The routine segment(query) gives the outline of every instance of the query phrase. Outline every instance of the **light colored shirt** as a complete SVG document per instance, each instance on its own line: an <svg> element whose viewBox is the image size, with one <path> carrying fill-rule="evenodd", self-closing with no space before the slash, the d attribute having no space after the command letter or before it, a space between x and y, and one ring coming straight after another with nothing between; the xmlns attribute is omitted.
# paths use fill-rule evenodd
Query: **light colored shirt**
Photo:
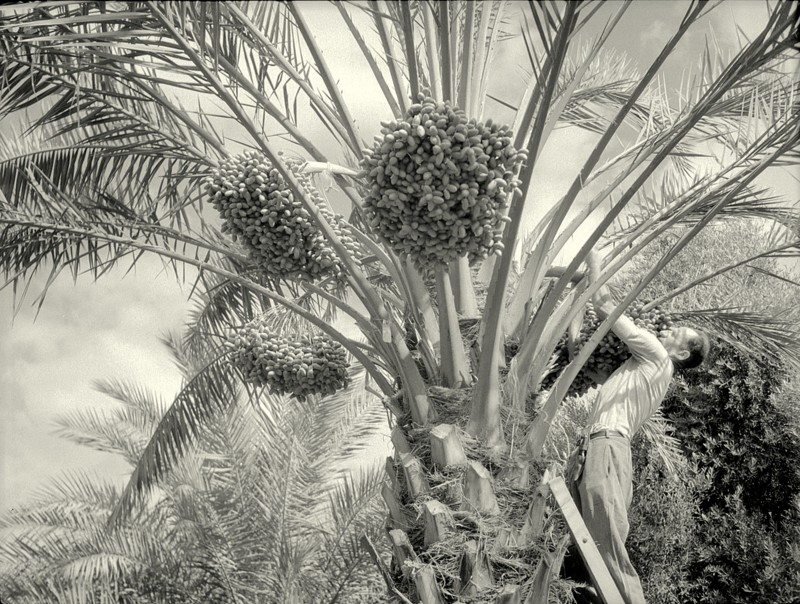
<svg viewBox="0 0 800 604"><path fill-rule="evenodd" d="M589 421L590 433L605 429L616 430L628 437L632 437L658 408L665 396L673 374L673 365L666 350L661 344L657 337L643 329L638 328L630 319L624 318L615 324L613 331L627 346L632 356L610 375L597 393Z"/></svg>

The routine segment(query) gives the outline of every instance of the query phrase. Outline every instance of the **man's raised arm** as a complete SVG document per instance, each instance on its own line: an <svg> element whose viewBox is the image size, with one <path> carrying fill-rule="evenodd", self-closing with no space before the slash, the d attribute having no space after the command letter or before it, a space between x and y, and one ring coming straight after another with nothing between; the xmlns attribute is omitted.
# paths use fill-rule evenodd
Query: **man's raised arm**
<svg viewBox="0 0 800 604"><path fill-rule="evenodd" d="M625 343L632 354L637 357L649 360L657 360L662 357L669 355L656 337L647 331L636 326L630 318L623 314L612 325L611 330ZM616 306L607 287L604 283L593 296L593 303L596 313L600 319L604 320L611 314ZM587 256L586 262L588 267L590 284L598 281L601 273L601 258L598 252L592 249Z"/></svg>
<svg viewBox="0 0 800 604"><path fill-rule="evenodd" d="M607 318L611 313L615 306L607 286L604 283L593 296L593 302L596 312L601 319ZM599 280L602 268L601 265L601 258L599 254L596 250L592 249L588 254L586 260L589 272L589 281L591 285Z"/></svg>

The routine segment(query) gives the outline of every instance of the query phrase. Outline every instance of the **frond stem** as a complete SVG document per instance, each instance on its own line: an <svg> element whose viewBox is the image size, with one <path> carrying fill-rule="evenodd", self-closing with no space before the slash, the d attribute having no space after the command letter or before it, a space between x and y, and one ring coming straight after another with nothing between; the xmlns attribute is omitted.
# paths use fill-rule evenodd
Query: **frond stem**
<svg viewBox="0 0 800 604"><path fill-rule="evenodd" d="M367 45L363 37L350 16L347 12L341 0L335 0L335 4L339 10L341 15L369 66L388 104L391 111L395 117L401 116L401 110L388 85L385 78L378 65L372 52Z"/></svg>
<svg viewBox="0 0 800 604"><path fill-rule="evenodd" d="M386 60L395 91L397 100L402 114L406 113L408 108L408 100L403 85L403 76L398 63L394 50L391 34L387 29L384 15L386 12L382 0L377 0L377 5L381 12L373 12L373 17L383 47Z"/></svg>
<svg viewBox="0 0 800 604"><path fill-rule="evenodd" d="M64 233L85 238L92 238L130 247L171 259L226 278L285 307L313 324L347 349L365 368L376 381L387 396L392 396L394 391L386 379L377 369L372 361L358 349L353 346L351 340L321 318L284 297L221 267L163 248L131 239L87 229L83 229L67 225L46 225L30 221L10 220L0 216L0 224L4 224L48 230L59 233Z"/></svg>
<svg viewBox="0 0 800 604"><path fill-rule="evenodd" d="M233 3L226 3L227 10L231 12L245 27L250 34L269 51L270 55L279 67L291 77L306 94L311 102L321 111L343 139L347 139L350 135L328 106L313 89L308 80L297 71L274 44L270 42L241 9ZM249 79L241 78L247 81L252 86ZM358 152L359 148L354 148L354 152ZM258 96L266 98L262 93Z"/></svg>
<svg viewBox="0 0 800 604"><path fill-rule="evenodd" d="M287 5L299 27L303 37L319 70L328 91L343 121L351 142L351 148L356 156L360 159L363 155L362 150L362 144L357 134L355 122L348 108L324 57L305 19L295 3L289 1Z"/></svg>
<svg viewBox="0 0 800 604"><path fill-rule="evenodd" d="M419 92L419 79L414 38L414 23L410 11L410 7L408 2L400 2L400 9L402 14L403 28L403 37L405 45L406 60L408 68L411 97L416 100Z"/></svg>

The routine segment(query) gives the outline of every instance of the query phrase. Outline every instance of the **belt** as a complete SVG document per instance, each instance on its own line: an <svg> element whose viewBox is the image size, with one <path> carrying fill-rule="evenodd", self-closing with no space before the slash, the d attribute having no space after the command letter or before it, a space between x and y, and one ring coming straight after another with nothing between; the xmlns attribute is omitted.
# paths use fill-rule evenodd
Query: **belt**
<svg viewBox="0 0 800 604"><path fill-rule="evenodd" d="M601 429L590 434L587 440L585 433L580 435L576 444L576 448L570 457L566 469L566 475L571 478L572 483L577 483L580 479L582 475L588 449L588 440L597 438L620 437L627 440L627 437L617 430Z"/></svg>
<svg viewBox="0 0 800 604"><path fill-rule="evenodd" d="M625 435L620 432L616 430L603 429L595 432L591 433L589 437L591 439L601 438L614 437L612 436L621 437L627 439Z"/></svg>

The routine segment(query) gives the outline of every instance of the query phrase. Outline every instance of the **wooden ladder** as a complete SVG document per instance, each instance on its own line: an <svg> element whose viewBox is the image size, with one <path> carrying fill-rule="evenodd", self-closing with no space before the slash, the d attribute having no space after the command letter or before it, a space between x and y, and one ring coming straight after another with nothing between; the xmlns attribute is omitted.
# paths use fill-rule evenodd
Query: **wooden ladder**
<svg viewBox="0 0 800 604"><path fill-rule="evenodd" d="M576 545L600 597L607 604L624 604L624 601L602 558L598 549L588 530L576 505L572 498L562 477L558 476L546 482L546 488L553 496L564 517L573 541ZM540 490L545 486L541 485Z"/></svg>

